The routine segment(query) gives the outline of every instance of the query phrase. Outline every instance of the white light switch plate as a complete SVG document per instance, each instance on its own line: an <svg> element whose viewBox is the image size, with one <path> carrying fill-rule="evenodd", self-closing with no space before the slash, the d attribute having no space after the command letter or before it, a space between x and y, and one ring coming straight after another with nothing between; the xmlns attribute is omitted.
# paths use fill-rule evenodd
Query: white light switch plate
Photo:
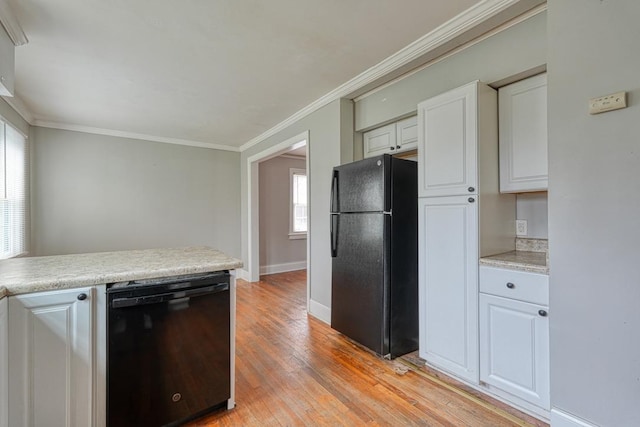
<svg viewBox="0 0 640 427"><path fill-rule="evenodd" d="M619 109L626 108L626 91L616 93L596 98L589 99L589 113L591 115Z"/></svg>
<svg viewBox="0 0 640 427"><path fill-rule="evenodd" d="M527 236L527 220L516 220L516 236Z"/></svg>

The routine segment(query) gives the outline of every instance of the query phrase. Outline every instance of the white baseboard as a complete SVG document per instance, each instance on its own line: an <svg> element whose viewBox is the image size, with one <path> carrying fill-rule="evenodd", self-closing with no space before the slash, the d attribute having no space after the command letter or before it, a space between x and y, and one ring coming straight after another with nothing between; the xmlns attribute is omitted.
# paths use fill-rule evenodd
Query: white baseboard
<svg viewBox="0 0 640 427"><path fill-rule="evenodd" d="M309 301L309 314L330 325L331 321L331 311L330 307L328 307L311 299Z"/></svg>
<svg viewBox="0 0 640 427"><path fill-rule="evenodd" d="M236 277L237 279L241 279L246 281L250 281L250 276L248 271L243 269L237 269L236 272Z"/></svg>
<svg viewBox="0 0 640 427"><path fill-rule="evenodd" d="M572 415L556 408L551 409L551 427L597 427L593 424L591 424L586 421Z"/></svg>
<svg viewBox="0 0 640 427"><path fill-rule="evenodd" d="M305 260L303 261L286 263L269 265L263 266L260 267L260 274L270 274L287 272L291 271L302 270L307 268L307 261Z"/></svg>

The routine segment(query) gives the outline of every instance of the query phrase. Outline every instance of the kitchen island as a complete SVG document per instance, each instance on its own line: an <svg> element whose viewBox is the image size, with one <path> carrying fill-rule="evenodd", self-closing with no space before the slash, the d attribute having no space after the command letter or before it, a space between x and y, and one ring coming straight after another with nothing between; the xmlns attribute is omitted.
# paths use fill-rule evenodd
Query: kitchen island
<svg viewBox="0 0 640 427"><path fill-rule="evenodd" d="M15 295L27 293L65 289L124 281L146 279L242 268L242 261L231 257L218 250L207 247L188 247L89 253L53 256L17 258L0 261L0 287L6 288L7 295Z"/></svg>
<svg viewBox="0 0 640 427"><path fill-rule="evenodd" d="M0 380L0 409L8 408L0 412L0 427L12 425L73 425L106 426L107 284L229 270L232 276L229 288L230 322L230 358L231 392L226 408L234 407L235 301L235 276L233 270L242 266L242 262L208 246L184 248L153 249L25 258L20 258L0 261L0 286L5 288L6 297L0 300L0 306L8 307L8 314L0 328L0 342L3 338L2 327L9 333L0 344L0 372L7 372Z"/></svg>

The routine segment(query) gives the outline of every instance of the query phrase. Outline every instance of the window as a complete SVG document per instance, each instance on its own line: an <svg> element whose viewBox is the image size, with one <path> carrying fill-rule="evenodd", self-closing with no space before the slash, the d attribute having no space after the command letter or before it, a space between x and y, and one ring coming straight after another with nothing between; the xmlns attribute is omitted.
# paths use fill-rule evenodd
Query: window
<svg viewBox="0 0 640 427"><path fill-rule="evenodd" d="M290 220L289 235L290 239L306 238L307 228L307 178L305 170L297 169L290 169Z"/></svg>
<svg viewBox="0 0 640 427"><path fill-rule="evenodd" d="M28 146L27 139L18 131L3 121L0 121L0 217L2 221L0 228L0 259L15 257L26 253L28 235L27 231L28 217L28 177L29 173L28 160Z"/></svg>

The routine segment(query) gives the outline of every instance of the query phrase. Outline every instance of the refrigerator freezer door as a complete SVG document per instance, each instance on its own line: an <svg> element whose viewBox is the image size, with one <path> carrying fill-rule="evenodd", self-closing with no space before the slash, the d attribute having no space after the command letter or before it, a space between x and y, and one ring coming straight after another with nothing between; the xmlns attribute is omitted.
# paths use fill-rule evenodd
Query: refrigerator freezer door
<svg viewBox="0 0 640 427"><path fill-rule="evenodd" d="M332 183L331 212L378 212L389 211L391 206L390 182L391 156L384 155L351 163L334 168Z"/></svg>
<svg viewBox="0 0 640 427"><path fill-rule="evenodd" d="M390 224L390 216L378 213L363 213L361 214L342 214L337 217L337 224L333 231L336 239L335 255L332 266L332 295L331 326L350 338L383 356L389 354L389 306L389 284L386 275L389 245L388 239Z"/></svg>

